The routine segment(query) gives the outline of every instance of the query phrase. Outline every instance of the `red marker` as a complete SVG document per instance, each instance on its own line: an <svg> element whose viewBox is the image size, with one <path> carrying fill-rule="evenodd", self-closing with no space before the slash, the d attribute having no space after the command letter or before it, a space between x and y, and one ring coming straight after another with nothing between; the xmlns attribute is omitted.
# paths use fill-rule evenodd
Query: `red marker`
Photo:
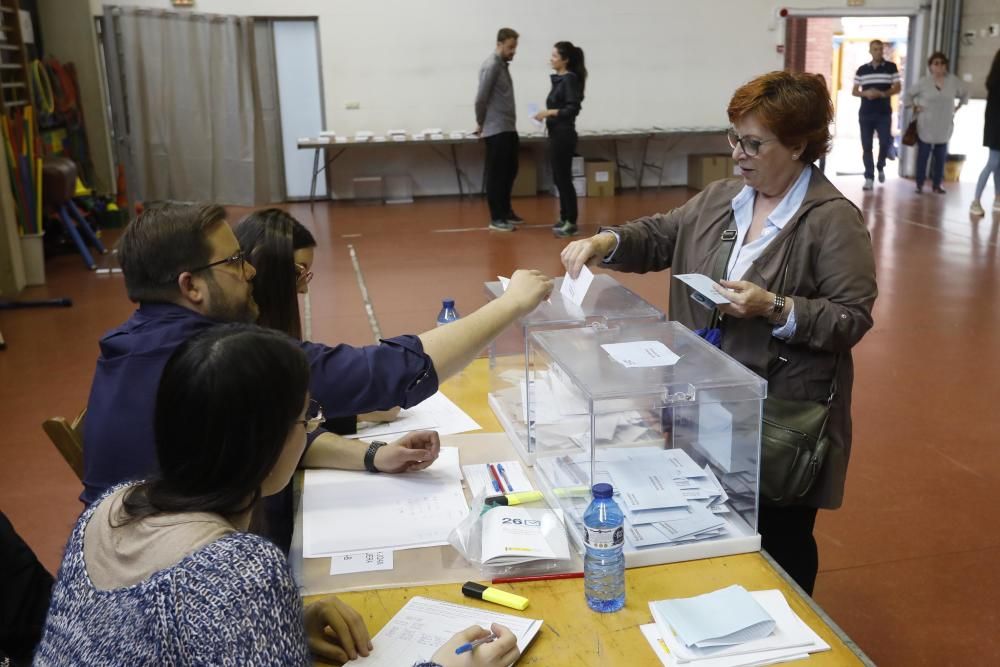
<svg viewBox="0 0 1000 667"><path fill-rule="evenodd" d="M568 573L555 573L547 575L528 576L520 577L493 578L492 584L501 584L540 581L583 578L584 572L570 572Z"/></svg>

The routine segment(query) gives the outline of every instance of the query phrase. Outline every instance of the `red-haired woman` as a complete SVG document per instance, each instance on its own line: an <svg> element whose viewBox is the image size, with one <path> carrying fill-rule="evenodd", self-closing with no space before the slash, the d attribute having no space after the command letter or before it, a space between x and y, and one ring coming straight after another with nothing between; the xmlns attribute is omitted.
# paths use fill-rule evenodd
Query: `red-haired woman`
<svg viewBox="0 0 1000 667"><path fill-rule="evenodd" d="M674 274L699 273L721 277L719 291L732 302L721 307L721 349L767 380L769 397L826 402L836 374L836 388L827 430L832 445L815 484L795 505L776 507L762 497L758 523L764 547L808 593L812 591L818 566L817 548L812 533L817 510L840 507L851 445L850 407L853 378L852 348L873 325L871 311L877 292L871 239L859 210L811 164L828 150L833 109L826 85L815 75L771 71L738 88L729 103L729 140L742 177L717 181L682 206L667 213L641 218L568 245L560 254L567 271L574 277L585 263L601 262L610 269L640 273L671 268ZM691 299L687 286L672 280L669 317L693 329L707 328L714 314Z"/></svg>

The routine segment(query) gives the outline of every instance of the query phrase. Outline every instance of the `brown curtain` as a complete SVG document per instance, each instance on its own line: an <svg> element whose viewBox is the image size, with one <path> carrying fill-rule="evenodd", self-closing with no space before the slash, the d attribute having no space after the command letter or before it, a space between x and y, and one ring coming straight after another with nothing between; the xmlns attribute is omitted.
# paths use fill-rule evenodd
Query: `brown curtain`
<svg viewBox="0 0 1000 667"><path fill-rule="evenodd" d="M276 78L270 26L245 17L176 13L150 9L116 8L115 15L128 126L128 147L139 200L209 201L225 204L254 205L284 199Z"/></svg>

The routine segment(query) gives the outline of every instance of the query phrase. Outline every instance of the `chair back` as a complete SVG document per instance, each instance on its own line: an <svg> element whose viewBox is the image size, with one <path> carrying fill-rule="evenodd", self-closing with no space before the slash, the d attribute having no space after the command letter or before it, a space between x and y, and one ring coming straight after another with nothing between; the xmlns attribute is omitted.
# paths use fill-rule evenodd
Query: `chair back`
<svg viewBox="0 0 1000 667"><path fill-rule="evenodd" d="M56 417L45 420L42 425L45 432L82 483L83 477L83 426L86 408L71 422L62 417Z"/></svg>

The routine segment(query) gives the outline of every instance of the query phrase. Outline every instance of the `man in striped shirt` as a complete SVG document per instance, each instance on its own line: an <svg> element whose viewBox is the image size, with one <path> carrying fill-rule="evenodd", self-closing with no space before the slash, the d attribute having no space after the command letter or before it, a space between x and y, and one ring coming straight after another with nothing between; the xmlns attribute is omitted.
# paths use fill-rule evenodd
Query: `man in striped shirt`
<svg viewBox="0 0 1000 667"><path fill-rule="evenodd" d="M859 117L865 174L864 190L873 190L876 167L880 184L885 182L884 168L886 159L894 157L894 151L890 153L893 140L891 134L891 121L892 111L890 101L891 97L899 93L901 88L900 77L896 64L883 59L884 43L879 40L872 40L869 50L873 60L859 67L855 76L852 94L861 98ZM879 153L877 165L873 160L873 133L879 134Z"/></svg>

